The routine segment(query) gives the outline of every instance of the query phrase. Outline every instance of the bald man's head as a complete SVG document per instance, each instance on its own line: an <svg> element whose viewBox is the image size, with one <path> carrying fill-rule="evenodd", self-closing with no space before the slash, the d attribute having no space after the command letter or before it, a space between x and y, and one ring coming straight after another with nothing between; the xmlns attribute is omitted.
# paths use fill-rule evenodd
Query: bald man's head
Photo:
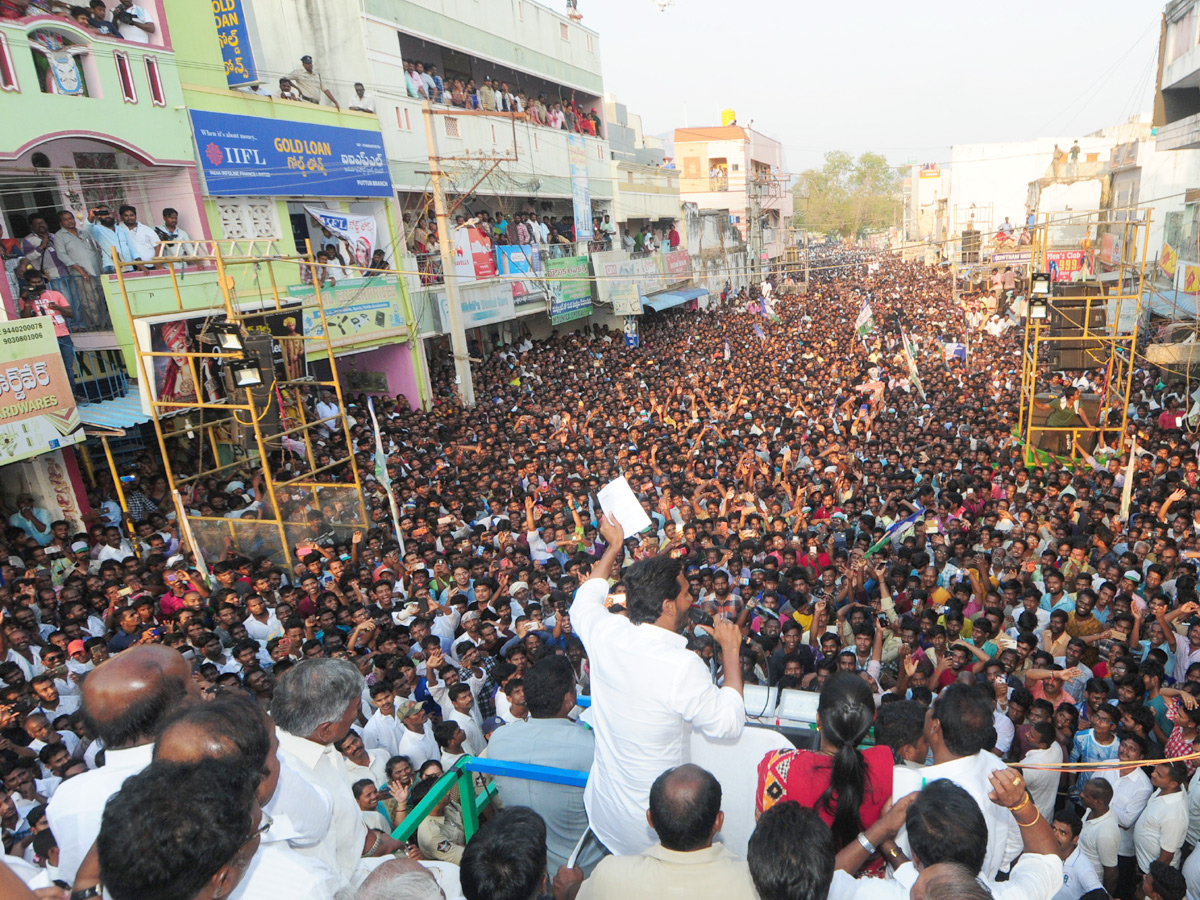
<svg viewBox="0 0 1200 900"><path fill-rule="evenodd" d="M722 793L720 785L712 774L696 765L686 764L666 771L656 779L650 790L648 820L665 848L676 851L689 852L710 846L716 832L720 830L723 819L721 808Z"/></svg>
<svg viewBox="0 0 1200 900"><path fill-rule="evenodd" d="M259 802L265 804L270 800L276 788L279 774L278 744L273 723L259 705L242 692L223 692L210 702L189 704L178 709L162 726L155 743L154 759L168 762L193 764L207 758L238 761L248 768L262 773L258 788Z"/></svg>
<svg viewBox="0 0 1200 900"><path fill-rule="evenodd" d="M397 897L404 897L410 900L445 900L445 896L431 872L419 863L407 858L393 858L376 867L359 888L355 896L356 900L392 900Z"/></svg>
<svg viewBox="0 0 1200 900"><path fill-rule="evenodd" d="M992 900L992 894L966 866L956 863L939 863L922 870L910 891L910 900Z"/></svg>
<svg viewBox="0 0 1200 900"><path fill-rule="evenodd" d="M151 644L134 646L103 664L88 674L82 686L82 710L89 731L110 749L121 749L150 743L167 716L179 705L198 698L198 690L192 679L189 665L179 652L169 648Z"/></svg>

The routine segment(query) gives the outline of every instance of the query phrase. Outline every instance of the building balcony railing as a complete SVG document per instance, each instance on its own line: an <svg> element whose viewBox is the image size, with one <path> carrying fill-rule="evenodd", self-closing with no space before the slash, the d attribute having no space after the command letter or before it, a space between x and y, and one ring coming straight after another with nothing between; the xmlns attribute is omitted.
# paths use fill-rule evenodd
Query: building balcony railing
<svg viewBox="0 0 1200 900"><path fill-rule="evenodd" d="M68 327L73 334L104 332L112 332L113 326L103 288L98 277L73 273L66 276L49 280L49 288L63 294L71 304L72 315L68 320Z"/></svg>
<svg viewBox="0 0 1200 900"><path fill-rule="evenodd" d="M1200 148L1200 112L1180 119L1158 128L1156 134L1155 149L1160 151L1175 150L1187 150Z"/></svg>
<svg viewBox="0 0 1200 900"><path fill-rule="evenodd" d="M91 402L98 402L125 397L129 390L129 383L119 350L77 350L75 356L75 381L78 391Z"/></svg>

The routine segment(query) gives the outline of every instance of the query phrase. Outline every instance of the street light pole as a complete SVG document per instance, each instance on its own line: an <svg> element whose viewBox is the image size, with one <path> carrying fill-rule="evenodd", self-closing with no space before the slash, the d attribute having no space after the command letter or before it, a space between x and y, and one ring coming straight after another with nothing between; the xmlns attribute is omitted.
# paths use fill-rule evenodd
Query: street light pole
<svg viewBox="0 0 1200 900"><path fill-rule="evenodd" d="M460 397L464 407L473 408L476 402L466 336L462 318L458 281L455 265L455 250L451 241L450 220L445 199L439 158L437 154L433 112L430 102L426 100L423 105L432 188L444 287L446 292L450 337Z"/></svg>

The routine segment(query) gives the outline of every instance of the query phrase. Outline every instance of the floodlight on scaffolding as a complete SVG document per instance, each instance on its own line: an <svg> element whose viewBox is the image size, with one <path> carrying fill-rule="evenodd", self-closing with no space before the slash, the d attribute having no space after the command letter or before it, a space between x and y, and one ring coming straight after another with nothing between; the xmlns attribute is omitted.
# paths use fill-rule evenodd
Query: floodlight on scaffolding
<svg viewBox="0 0 1200 900"><path fill-rule="evenodd" d="M223 352L239 353L244 350L241 332L241 327L238 323L225 321L213 323L210 327L212 332L216 335L218 345Z"/></svg>
<svg viewBox="0 0 1200 900"><path fill-rule="evenodd" d="M1030 294L1034 297L1048 298L1052 292L1052 278L1049 273L1040 272L1031 274L1030 290Z"/></svg>
<svg viewBox="0 0 1200 900"><path fill-rule="evenodd" d="M230 368L235 388L250 388L260 386L263 382L261 367L258 356L251 354L242 360L230 363Z"/></svg>
<svg viewBox="0 0 1200 900"><path fill-rule="evenodd" d="M1033 296L1029 301L1029 318L1032 320L1046 320L1049 316L1049 300L1045 297Z"/></svg>

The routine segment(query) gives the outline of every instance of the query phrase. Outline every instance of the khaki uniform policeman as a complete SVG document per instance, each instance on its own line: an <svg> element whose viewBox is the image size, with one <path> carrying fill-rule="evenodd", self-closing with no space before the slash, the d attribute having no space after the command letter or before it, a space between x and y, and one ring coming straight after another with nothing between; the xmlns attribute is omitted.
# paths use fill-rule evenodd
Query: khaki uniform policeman
<svg viewBox="0 0 1200 900"><path fill-rule="evenodd" d="M460 864L466 843L465 834L460 823L446 815L446 808L449 801L448 795L437 805L418 827L417 834L417 842L422 853L427 859Z"/></svg>

